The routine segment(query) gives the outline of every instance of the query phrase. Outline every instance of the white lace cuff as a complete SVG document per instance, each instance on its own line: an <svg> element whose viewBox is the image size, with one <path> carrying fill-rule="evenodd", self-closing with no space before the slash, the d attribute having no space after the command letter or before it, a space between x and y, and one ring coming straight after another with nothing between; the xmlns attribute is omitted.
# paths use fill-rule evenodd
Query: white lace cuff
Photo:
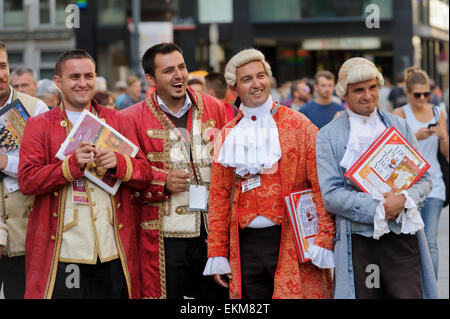
<svg viewBox="0 0 450 319"><path fill-rule="evenodd" d="M405 234L415 234L419 230L424 228L424 223L419 212L415 203L406 190L400 192L405 195L406 199L405 205L405 209L397 216L396 223L402 223L401 232Z"/></svg>
<svg viewBox="0 0 450 319"><path fill-rule="evenodd" d="M311 245L308 251L310 256L311 262L319 268L326 269L330 269L335 267L334 256L334 255L333 251L317 246L313 244L314 245Z"/></svg>
<svg viewBox="0 0 450 319"><path fill-rule="evenodd" d="M376 192L372 194L372 198L380 201L379 205L377 206L374 218L374 226L373 237L374 239L378 239L383 235L390 232L387 221L385 217L385 210L384 206L385 200L382 195L383 194L377 193Z"/></svg>
<svg viewBox="0 0 450 319"><path fill-rule="evenodd" d="M228 259L225 257L218 256L220 257L212 257L208 258L203 274L205 276L220 274L220 275L225 274L231 273L231 270Z"/></svg>
<svg viewBox="0 0 450 319"><path fill-rule="evenodd" d="M7 242L8 233L8 229L7 225L3 224L0 220L0 246L6 246Z"/></svg>

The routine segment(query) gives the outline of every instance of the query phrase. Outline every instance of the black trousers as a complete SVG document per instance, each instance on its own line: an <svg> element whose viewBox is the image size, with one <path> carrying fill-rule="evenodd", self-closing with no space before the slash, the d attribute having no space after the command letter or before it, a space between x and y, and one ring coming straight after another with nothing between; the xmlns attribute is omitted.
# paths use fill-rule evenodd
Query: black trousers
<svg viewBox="0 0 450 319"><path fill-rule="evenodd" d="M356 298L361 299L422 299L422 294L419 269L420 260L417 239L415 235L402 234L398 235L391 232L381 236L379 240L354 234L352 236L352 252L354 275Z"/></svg>
<svg viewBox="0 0 450 319"><path fill-rule="evenodd" d="M229 296L228 289L220 286L214 281L213 276L204 276L203 272L207 259L207 245L205 240L207 237L202 221L200 237L191 238L164 238L166 273L166 287L167 299L183 299L185 296L197 299L227 299Z"/></svg>
<svg viewBox="0 0 450 319"><path fill-rule="evenodd" d="M109 262L101 263L99 259L95 265L69 263L59 262L55 284L52 299L120 299L126 295L126 284L120 260L120 258Z"/></svg>
<svg viewBox="0 0 450 319"><path fill-rule="evenodd" d="M0 259L0 290L3 283L3 291L5 299L23 299L25 292L25 256L9 257L3 254Z"/></svg>
<svg viewBox="0 0 450 319"><path fill-rule="evenodd" d="M265 228L245 228L239 230L240 255L241 263L241 271L242 295L243 299L271 299L273 294L274 286L274 279L275 271L277 267L281 236L281 226L274 226Z"/></svg>

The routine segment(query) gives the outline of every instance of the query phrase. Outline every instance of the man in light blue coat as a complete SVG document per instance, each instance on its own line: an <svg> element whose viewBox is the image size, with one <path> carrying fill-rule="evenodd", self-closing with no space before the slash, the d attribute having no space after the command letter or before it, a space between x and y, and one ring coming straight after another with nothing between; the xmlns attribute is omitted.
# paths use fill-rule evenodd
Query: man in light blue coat
<svg viewBox="0 0 450 319"><path fill-rule="evenodd" d="M417 299L438 297L436 282L419 212L432 186L430 175L426 173L409 189L401 193L391 191L377 196L358 191L343 175L385 129L393 126L420 152L415 136L404 120L391 114L378 110L378 92L384 81L382 76L373 63L363 58L351 58L343 64L340 71L336 91L340 98L347 102L348 107L342 115L322 128L318 133L316 143L317 170L324 203L327 210L335 216L336 227L335 248L335 274L334 299L351 298L371 299L392 298ZM396 219L402 212L413 220L420 221L414 225L415 231L407 233L402 232L402 223L406 224L405 219L397 224ZM378 219L374 221L376 216L383 216L382 221L388 225L380 235Z"/></svg>

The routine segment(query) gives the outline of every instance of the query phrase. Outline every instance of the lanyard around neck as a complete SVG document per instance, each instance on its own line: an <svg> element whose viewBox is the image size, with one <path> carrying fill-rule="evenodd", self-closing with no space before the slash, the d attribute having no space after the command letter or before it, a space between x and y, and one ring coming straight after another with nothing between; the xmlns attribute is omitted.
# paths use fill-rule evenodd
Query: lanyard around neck
<svg viewBox="0 0 450 319"><path fill-rule="evenodd" d="M192 170L197 183L198 184L199 184L198 179L195 168L195 166L192 159L192 147L191 143L190 134L192 126L193 116L193 104L189 110L186 127L187 134L186 135L187 141L184 137L184 136L170 118L161 108L158 102L156 96L156 92L152 97L152 99L154 103L161 111L163 113L166 120L169 125L169 121L177 131L179 135L183 141L189 153L189 158Z"/></svg>

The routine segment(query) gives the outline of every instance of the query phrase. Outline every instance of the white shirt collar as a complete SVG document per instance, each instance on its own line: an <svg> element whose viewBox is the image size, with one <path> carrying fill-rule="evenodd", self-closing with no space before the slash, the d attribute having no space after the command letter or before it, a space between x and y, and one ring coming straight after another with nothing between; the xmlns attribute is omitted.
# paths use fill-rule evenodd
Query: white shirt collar
<svg viewBox="0 0 450 319"><path fill-rule="evenodd" d="M157 101L161 109L165 112L177 118L181 118L191 107L192 106L192 102L187 92L186 91L186 96L184 104L177 114L175 114L166 106L161 98L157 94Z"/></svg>
<svg viewBox="0 0 450 319"><path fill-rule="evenodd" d="M2 107L6 105L11 103L12 101L13 93L13 89L11 85L10 87L10 94L8 99L5 104L0 107Z"/></svg>

